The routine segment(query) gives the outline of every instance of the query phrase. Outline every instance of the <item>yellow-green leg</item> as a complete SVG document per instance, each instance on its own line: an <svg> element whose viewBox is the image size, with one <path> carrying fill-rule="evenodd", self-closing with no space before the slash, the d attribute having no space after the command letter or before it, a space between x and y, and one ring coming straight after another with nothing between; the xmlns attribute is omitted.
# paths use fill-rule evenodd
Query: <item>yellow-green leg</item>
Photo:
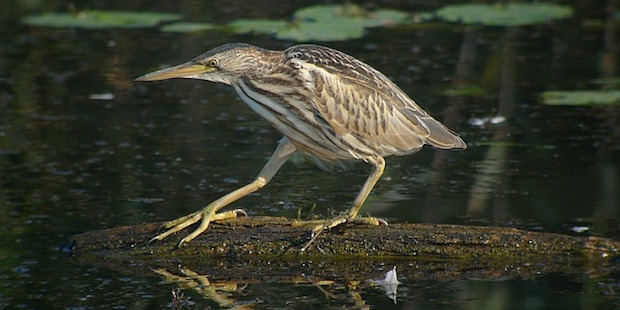
<svg viewBox="0 0 620 310"><path fill-rule="evenodd" d="M283 138L269 160L254 181L212 202L201 210L166 223L164 226L168 230L152 238L149 242L157 240L162 240L172 234L182 230L201 220L199 227L180 241L179 246L191 241L207 229L210 222L235 217L240 213L246 214L243 210L235 210L219 213L218 211L233 202L245 196L258 190L267 184L287 160L296 150L294 146L285 138Z"/></svg>
<svg viewBox="0 0 620 310"><path fill-rule="evenodd" d="M305 251L317 238L323 231L330 229L347 222L374 225L376 226L382 224L387 225L388 223L382 219L371 217L357 217L359 211L377 182L383 173L385 166L385 160L381 157L373 157L367 159L367 162L373 165L373 170L362 187L354 201L352 207L348 210L346 214L334 217L334 218L322 221L322 224L315 226L312 231L312 239L302 247L300 251ZM308 221L304 222L298 222L299 225L311 223L316 223L313 221Z"/></svg>

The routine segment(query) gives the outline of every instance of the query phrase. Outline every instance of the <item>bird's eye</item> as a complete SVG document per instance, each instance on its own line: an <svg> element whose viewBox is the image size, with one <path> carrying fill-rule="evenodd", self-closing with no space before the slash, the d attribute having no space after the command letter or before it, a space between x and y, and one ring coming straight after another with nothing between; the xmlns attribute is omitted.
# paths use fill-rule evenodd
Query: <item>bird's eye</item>
<svg viewBox="0 0 620 310"><path fill-rule="evenodd" d="M214 58L207 61L207 66L213 68L217 67L219 63L220 62L216 59Z"/></svg>

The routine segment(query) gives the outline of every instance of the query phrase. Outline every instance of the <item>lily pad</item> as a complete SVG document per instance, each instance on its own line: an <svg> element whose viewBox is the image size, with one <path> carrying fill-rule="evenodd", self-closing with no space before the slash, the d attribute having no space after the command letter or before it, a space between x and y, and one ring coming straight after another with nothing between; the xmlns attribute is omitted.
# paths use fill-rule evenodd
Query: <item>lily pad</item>
<svg viewBox="0 0 620 310"><path fill-rule="evenodd" d="M565 105L572 106L595 105L607 105L620 104L620 91L616 90L611 91L599 90L578 90L574 91L547 91L542 94L543 104L548 105Z"/></svg>
<svg viewBox="0 0 620 310"><path fill-rule="evenodd" d="M185 22L175 22L177 23L168 24L161 27L160 30L163 32L171 32L182 33L197 32L202 31L209 30L219 27L216 25L207 23Z"/></svg>
<svg viewBox="0 0 620 310"><path fill-rule="evenodd" d="M372 11L368 11L359 6L351 4L343 5L318 5L303 8L295 12L293 22L263 19L254 20L250 19L239 19L228 24L232 31L240 33L275 34L276 38L280 39L298 41L337 41L363 37L365 28L385 26L405 23L411 20L409 13L393 10L384 9Z"/></svg>
<svg viewBox="0 0 620 310"><path fill-rule="evenodd" d="M163 22L178 20L182 18L182 15L177 14L150 12L109 11L103 11L93 10L91 11L83 11L76 14L70 13L46 13L24 17L21 22L29 25L36 26L63 28L76 28L93 29L116 28L130 28L153 27Z"/></svg>
<svg viewBox="0 0 620 310"><path fill-rule="evenodd" d="M303 8L295 12L294 16L299 22L314 23L328 22L333 24L337 22L344 24L357 25L360 27L377 27L398 24L405 22L409 16L408 13L395 10L386 9L382 9L374 11L368 11L357 5L351 4L346 4L342 5L319 5Z"/></svg>
<svg viewBox="0 0 620 310"><path fill-rule="evenodd" d="M271 34L276 33L279 31L290 27L290 23L286 21L282 20L260 19L238 19L228 24L232 31L236 33L244 33L267 34Z"/></svg>
<svg viewBox="0 0 620 310"><path fill-rule="evenodd" d="M455 22L461 22L467 24L480 24L488 26L521 26L545 23L551 20L567 18L573 15L573 10L570 6L539 2L535 3L519 3L497 4L459 4L446 6L440 9L435 13L446 21Z"/></svg>
<svg viewBox="0 0 620 310"><path fill-rule="evenodd" d="M290 40L303 42L308 41L338 41L362 37L364 33L364 27L361 27L357 24L345 21L338 22L336 19L329 22L313 23L301 23L298 25L288 28L276 33L276 38L284 40Z"/></svg>

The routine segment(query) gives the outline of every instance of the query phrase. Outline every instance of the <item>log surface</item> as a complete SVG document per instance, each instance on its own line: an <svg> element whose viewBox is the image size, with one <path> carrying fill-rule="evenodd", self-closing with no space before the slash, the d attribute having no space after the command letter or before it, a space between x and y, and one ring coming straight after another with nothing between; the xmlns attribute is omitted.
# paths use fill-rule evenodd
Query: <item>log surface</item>
<svg viewBox="0 0 620 310"><path fill-rule="evenodd" d="M499 278L506 277L533 277L542 273L557 272L573 274L607 274L619 271L618 256L619 242L609 239L527 231L513 228L433 224L392 224L388 226L344 225L323 233L306 253L299 250L309 239L310 227L295 227L286 218L268 217L243 217L211 224L208 230L185 246L176 248L180 239L191 231L191 227L158 242L147 244L148 240L156 235L163 223L152 223L83 233L72 237L72 253L80 262L120 269L130 268L134 274L142 265L150 274L153 268L177 269L181 266L216 277L242 279L253 279L269 277L288 277L303 271L305 266L320 264L321 268L310 270L314 275L326 272L363 273L376 269L377 265L397 265L412 277L452 278L457 277Z"/></svg>

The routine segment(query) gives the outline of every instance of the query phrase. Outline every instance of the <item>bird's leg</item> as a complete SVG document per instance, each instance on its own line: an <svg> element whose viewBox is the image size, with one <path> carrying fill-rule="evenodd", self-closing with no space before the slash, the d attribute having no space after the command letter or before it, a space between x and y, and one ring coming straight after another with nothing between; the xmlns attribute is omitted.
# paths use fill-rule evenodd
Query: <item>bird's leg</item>
<svg viewBox="0 0 620 310"><path fill-rule="evenodd" d="M246 214L243 210L235 210L219 213L217 213L220 209L241 198L260 189L267 184L286 161L296 150L294 146L285 138L283 138L269 160L254 181L212 202L201 210L171 221L166 223L164 227L169 230L156 236L149 241L161 240L172 234L177 232L201 220L202 221L199 227L180 241L179 246L192 240L207 229L210 222L235 217L240 213Z"/></svg>
<svg viewBox="0 0 620 310"><path fill-rule="evenodd" d="M365 224L378 226L382 224L387 225L386 221L382 219L371 217L357 217L358 214L362 206L373 188L383 173L385 166L385 160L381 157L372 157L367 159L368 163L373 164L373 170L369 176L355 199L351 208L344 214L325 221L321 225L315 226L312 232L312 238L305 246L301 248L301 251L305 251L324 230L328 230L346 222Z"/></svg>

